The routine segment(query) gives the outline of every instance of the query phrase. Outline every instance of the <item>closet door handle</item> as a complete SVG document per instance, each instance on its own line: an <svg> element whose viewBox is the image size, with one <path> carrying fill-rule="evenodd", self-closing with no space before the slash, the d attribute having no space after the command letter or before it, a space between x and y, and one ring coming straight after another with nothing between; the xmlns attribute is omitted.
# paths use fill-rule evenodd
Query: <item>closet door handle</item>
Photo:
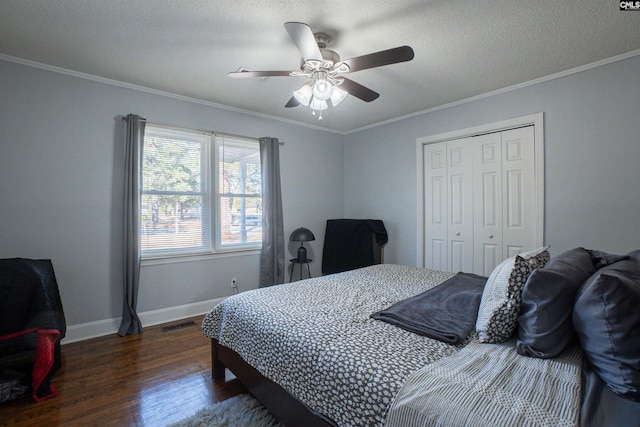
<svg viewBox="0 0 640 427"><path fill-rule="evenodd" d="M454 234L457 236L460 236L461 233L458 231Z"/></svg>
<svg viewBox="0 0 640 427"><path fill-rule="evenodd" d="M487 238L491 239L495 236L492 234L491 234L487 236L489 237Z"/></svg>

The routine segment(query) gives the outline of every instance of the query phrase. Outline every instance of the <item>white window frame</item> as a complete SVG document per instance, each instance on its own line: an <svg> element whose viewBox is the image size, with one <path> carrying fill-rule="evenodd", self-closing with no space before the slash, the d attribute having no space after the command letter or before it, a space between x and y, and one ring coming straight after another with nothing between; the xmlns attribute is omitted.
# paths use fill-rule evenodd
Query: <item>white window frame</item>
<svg viewBox="0 0 640 427"><path fill-rule="evenodd" d="M259 140L246 137L226 135L147 123L144 134L178 139L182 136L192 140L197 140L202 144L201 155L201 184L202 206L209 205L209 212L202 215L203 240L201 246L197 247L178 249L164 249L149 251L141 251L141 257L145 265L175 261L194 260L214 256L252 253L261 250L262 242L251 242L228 245L221 245L221 211L219 202L220 198L218 190L218 148L224 139L230 145L240 145L249 148L255 147L259 155ZM140 194L152 194L141 189Z"/></svg>
<svg viewBox="0 0 640 427"><path fill-rule="evenodd" d="M215 190L211 192L215 200L213 202L216 208L214 212L215 226L214 240L212 243L215 252L226 252L261 249L263 243L259 242L249 242L222 246L221 242L222 222L220 204L220 198L225 196L232 195L232 193L221 193L218 191L220 187L218 180L219 176L217 167L213 177L212 185ZM236 147L251 148L255 145L258 156L260 155L259 140L235 136L231 136L216 134L214 139L212 152L215 157L211 160L216 167L219 163L218 155L220 146L228 143L232 146ZM234 197L261 197L261 194L239 193L235 193ZM247 232L243 228L242 232Z"/></svg>

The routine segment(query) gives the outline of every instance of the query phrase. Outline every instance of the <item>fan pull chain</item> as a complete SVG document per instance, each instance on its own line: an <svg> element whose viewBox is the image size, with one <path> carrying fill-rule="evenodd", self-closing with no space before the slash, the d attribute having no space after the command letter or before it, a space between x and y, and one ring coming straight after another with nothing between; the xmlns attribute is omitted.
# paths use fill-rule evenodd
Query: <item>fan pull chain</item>
<svg viewBox="0 0 640 427"><path fill-rule="evenodd" d="M322 112L323 111L319 110L319 115L318 120L322 120L323 119L322 116ZM312 110L312 115L315 116L316 114L316 110Z"/></svg>

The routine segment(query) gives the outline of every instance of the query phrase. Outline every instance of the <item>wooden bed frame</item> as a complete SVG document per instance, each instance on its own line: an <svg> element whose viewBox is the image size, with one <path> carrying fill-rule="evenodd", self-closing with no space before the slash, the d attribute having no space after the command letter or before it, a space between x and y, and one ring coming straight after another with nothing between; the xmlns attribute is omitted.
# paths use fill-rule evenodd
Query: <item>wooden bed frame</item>
<svg viewBox="0 0 640 427"><path fill-rule="evenodd" d="M290 394L281 386L265 377L253 367L247 363L234 351L220 344L217 339L211 339L212 369L212 378L216 381L225 381L225 369L228 368L245 387L278 419L284 424L289 426L303 425L307 427L337 427L336 423L310 408Z"/></svg>

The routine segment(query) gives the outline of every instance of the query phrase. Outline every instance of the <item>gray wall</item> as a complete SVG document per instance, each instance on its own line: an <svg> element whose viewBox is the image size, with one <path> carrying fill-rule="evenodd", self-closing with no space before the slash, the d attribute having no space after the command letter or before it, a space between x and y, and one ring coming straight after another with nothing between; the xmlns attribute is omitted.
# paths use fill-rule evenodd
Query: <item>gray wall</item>
<svg viewBox="0 0 640 427"><path fill-rule="evenodd" d="M623 253L640 247L640 119L640 85L637 81L640 71L640 55L631 58L519 89L486 97L470 102L351 134L345 137L345 216L358 217L363 216L384 218L391 238L385 251L385 261L416 265L417 182L416 159L416 138L495 122L540 112L544 112L545 150L545 243L551 245L552 255L577 246Z"/></svg>
<svg viewBox="0 0 640 427"><path fill-rule="evenodd" d="M391 239L385 250L386 262L416 264L416 138L542 112L545 118L545 240L554 254L577 245L620 253L640 247L640 169L637 164L640 157L640 87L635 80L640 73L640 56L616 63L343 136L291 124L53 72L0 60L0 257L52 258L56 271L68 324L72 326L118 318L121 314L121 240L122 137L124 129L120 116L132 112L154 121L252 136L275 136L286 142L281 152L285 224L286 234L302 225L313 230L318 240L307 245L314 275L319 275L325 220L334 217L384 218ZM223 297L230 294L229 279L236 276L241 290L255 288L258 281L258 256L254 254L197 261L146 266L142 269L139 312L151 312ZM296 246L289 245L292 257Z"/></svg>
<svg viewBox="0 0 640 427"><path fill-rule="evenodd" d="M286 143L281 149L281 173L283 193L285 236L300 225L310 228L318 240L307 245L310 257L320 260L326 218L343 216L343 139L340 135L191 102L0 60L0 257L48 258L53 260L68 325L72 326L121 317L122 300L122 228L123 144L124 126L121 116L133 112L153 121L256 137L273 135ZM144 312L164 309L223 297L231 293L230 278L237 277L240 290L256 288L260 269L257 254L243 256L228 256L199 261L146 266L142 270L138 312ZM311 264L313 275L320 275L320 262ZM291 257L297 248L291 245Z"/></svg>

